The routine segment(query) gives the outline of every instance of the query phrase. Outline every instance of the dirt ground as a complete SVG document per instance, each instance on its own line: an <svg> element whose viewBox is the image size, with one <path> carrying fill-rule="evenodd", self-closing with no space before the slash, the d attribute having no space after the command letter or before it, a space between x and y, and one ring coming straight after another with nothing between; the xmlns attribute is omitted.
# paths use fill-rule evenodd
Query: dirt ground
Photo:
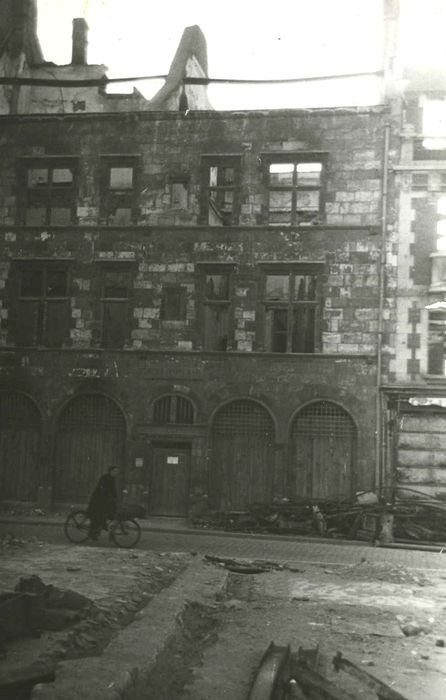
<svg viewBox="0 0 446 700"><path fill-rule="evenodd" d="M77 613L74 622L61 630L43 630L39 636L31 636L10 640L4 645L0 660L0 677L29 665L50 666L63 659L73 659L100 654L113 637L134 620L140 610L162 590L173 582L187 566L188 555L153 554L149 552L124 550L115 548L62 546L46 544L35 539L26 540L8 536L0 539L0 592L13 591L21 577L37 575L46 586L50 585L61 591L73 591L86 598L87 605Z"/></svg>
<svg viewBox="0 0 446 700"><path fill-rule="evenodd" d="M192 679L178 698L185 700L225 699L245 700L262 655L272 640L279 645L290 645L292 652L302 648L319 648L324 661L324 674L359 700L376 699L376 695L343 672L336 674L331 662L336 652L341 651L342 655L381 680L410 700L438 700L446 696L446 631L446 575L432 572L428 578L403 568L360 561L355 565L334 570L318 566L306 566L303 572L277 571L253 575L231 574L228 584L227 598L223 603L225 610L217 641L208 647L202 657L202 663L193 669Z"/></svg>
<svg viewBox="0 0 446 700"><path fill-rule="evenodd" d="M446 572L438 570L421 571L396 565L373 563L364 558L349 566L265 564L258 573L250 572L251 562L238 561L245 573L216 558L207 561L208 567L224 567L227 573L225 590L206 606L189 601L178 622L178 633L159 656L141 700L245 700L262 656L270 642L291 647L291 651L319 647L324 661L324 674L359 700L377 699L375 695L342 672L336 675L330 662L337 652L386 683L409 700L438 700L446 696ZM3 541L0 548L1 590L13 589L20 576L38 574L45 583L82 594L91 602L87 613L68 629L44 633L38 638L24 639L8 644L7 654L0 662L0 672L32 663L100 655L113 636L136 619L140 610L198 558L190 554L158 553L97 547L76 547L46 544L36 541Z"/></svg>

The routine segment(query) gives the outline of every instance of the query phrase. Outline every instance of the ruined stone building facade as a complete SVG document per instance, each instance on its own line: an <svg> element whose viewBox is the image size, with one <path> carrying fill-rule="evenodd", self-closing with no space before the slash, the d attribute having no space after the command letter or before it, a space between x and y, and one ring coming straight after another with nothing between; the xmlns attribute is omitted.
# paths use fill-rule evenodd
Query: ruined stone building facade
<svg viewBox="0 0 446 700"><path fill-rule="evenodd" d="M182 516L207 507L235 511L277 498L351 498L355 492L400 483L436 493L441 487L441 455L446 453L444 406L420 406L411 399L444 395L443 345L437 333L445 311L425 308L443 298L442 257L433 249L437 202L446 174L446 161L413 162L420 134L412 120L418 109L399 94L380 107L215 112L207 100L206 85L183 84L183 76L202 77L207 75L205 42L199 28L186 29L164 86L154 99L108 95L101 86L58 87L19 83L3 85L0 122L0 486L2 499L57 504L84 503L99 474L112 462L120 466L121 484L153 514ZM32 3L23 2L23 33L12 46L3 41L2 74L39 79L47 69L33 32ZM57 79L88 79L103 76L105 68L86 63L86 23L74 20L72 65L50 68ZM427 463L419 470L417 446L439 424Z"/></svg>

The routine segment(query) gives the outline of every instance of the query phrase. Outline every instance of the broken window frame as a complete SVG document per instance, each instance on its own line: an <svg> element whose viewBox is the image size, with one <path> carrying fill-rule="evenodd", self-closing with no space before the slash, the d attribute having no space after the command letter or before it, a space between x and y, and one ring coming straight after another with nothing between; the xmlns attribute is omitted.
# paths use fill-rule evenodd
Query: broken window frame
<svg viewBox="0 0 446 700"><path fill-rule="evenodd" d="M226 226L237 225L239 221L240 209L241 155L202 155L202 162L200 223L215 226ZM219 203L223 202L227 193L231 194L232 206L226 210L218 208ZM225 169L234 169L233 180L229 183L225 183L221 173ZM211 172L213 168L217 169L217 178L215 183L211 183Z"/></svg>
<svg viewBox="0 0 446 700"><path fill-rule="evenodd" d="M199 292L201 303L201 322L203 345L204 351L224 352L231 348L231 341L233 333L232 324L233 292L233 275L235 268L235 263L198 263L200 277L199 284ZM226 277L225 293L221 296L209 295L208 277L220 277ZM226 332L217 337L215 333L215 329L220 323Z"/></svg>
<svg viewBox="0 0 446 700"><path fill-rule="evenodd" d="M292 264L280 263L268 263L261 266L263 277L263 284L262 305L264 324L264 349L268 352L316 354L322 352L321 333L322 303L322 283L323 263L296 263ZM279 276L287 280L286 291L283 298L274 299L268 295L268 277ZM297 278L313 278L313 299L296 299L296 292ZM297 325L299 315L304 317L304 321L308 324L303 336L299 335ZM278 323L279 315L285 320L280 328ZM274 330L274 323L278 324Z"/></svg>
<svg viewBox="0 0 446 700"><path fill-rule="evenodd" d="M327 153L323 152L300 152L298 153L287 153L263 154L262 158L264 166L264 183L266 194L265 212L264 217L266 223L271 226L313 225L324 222L325 206L325 189ZM291 200L290 209L276 210L277 213L290 211L290 221L272 221L272 211L270 205L271 193L289 193ZM319 181L318 185L300 184L297 169L299 165L316 163L321 165ZM275 164L292 165L292 182L283 184L272 184L271 179L270 166ZM317 191L319 198L317 211L311 209L298 209L298 199L299 193L311 193Z"/></svg>
<svg viewBox="0 0 446 700"><path fill-rule="evenodd" d="M57 260L45 262L33 260L17 263L14 274L16 281L15 308L15 342L18 347L35 347L58 348L62 347L69 342L71 321L70 310L70 285L69 262ZM62 275L63 293L51 293L49 286L51 275ZM41 276L38 285L39 289L26 292L24 287L26 278L32 274ZM27 318L25 332L20 333L21 316ZM33 326L30 330L28 313L30 310L33 317ZM30 342L21 342L20 338L27 336Z"/></svg>
<svg viewBox="0 0 446 700"><path fill-rule="evenodd" d="M129 226L137 223L139 212L140 164L140 155L101 155L100 212L101 221L110 226ZM116 187L112 185L112 171L115 169L132 169L132 179L131 186ZM118 209L129 210L129 221L120 222L113 221Z"/></svg>
<svg viewBox="0 0 446 700"><path fill-rule="evenodd" d="M110 262L99 263L99 287L100 309L100 346L107 349L122 349L130 341L131 329L131 315L133 288L134 266L134 262ZM123 276L125 283L122 287L123 293L116 293L112 294L107 290L108 282L108 276L113 274ZM112 329L117 325L113 322L113 317L108 311L113 308L122 309L122 314L125 319L118 322L119 330L119 337L115 343L116 337Z"/></svg>
<svg viewBox="0 0 446 700"><path fill-rule="evenodd" d="M76 212L78 177L78 158L71 156L41 157L27 158L19 162L19 173L18 180L20 184L20 190L18 199L21 204L18 209L23 213L19 217L19 223L28 226L69 226L77 223ZM47 171L47 178L45 182L31 184L31 173L38 170ZM58 209L68 210L68 220L61 223L53 221L53 212ZM29 222L29 214L34 209L43 209L43 220L39 222ZM58 170L71 172L71 180L59 181L53 177Z"/></svg>

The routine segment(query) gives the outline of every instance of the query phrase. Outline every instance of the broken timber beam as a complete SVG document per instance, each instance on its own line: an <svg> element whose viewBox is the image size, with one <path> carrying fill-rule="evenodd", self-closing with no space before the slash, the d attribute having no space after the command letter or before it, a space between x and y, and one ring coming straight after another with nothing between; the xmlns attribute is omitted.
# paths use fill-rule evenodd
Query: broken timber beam
<svg viewBox="0 0 446 700"><path fill-rule="evenodd" d="M407 698L364 670L355 665L354 663L343 657L341 652L338 652L333 659L333 665L336 671L343 670L364 683L370 688L376 692L380 700L408 700Z"/></svg>

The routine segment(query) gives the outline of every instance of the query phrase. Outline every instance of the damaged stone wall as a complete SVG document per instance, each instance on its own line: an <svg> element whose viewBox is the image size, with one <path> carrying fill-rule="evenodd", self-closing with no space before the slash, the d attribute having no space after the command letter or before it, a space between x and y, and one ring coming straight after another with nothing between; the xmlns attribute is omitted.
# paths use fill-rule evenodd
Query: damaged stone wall
<svg viewBox="0 0 446 700"><path fill-rule="evenodd" d="M104 223L99 214L99 173L101 156L140 156L139 209L136 223L150 225L181 225L198 222L200 217L201 155L240 155L242 177L240 187L240 224L255 225L263 223L265 216L264 154L304 153L327 153L327 167L325 187L325 223L331 225L363 225L378 226L380 221L380 184L382 175L383 125L385 113L381 108L359 109L282 110L255 112L190 112L186 115L135 112L122 115L64 115L62 119L49 116L22 117L17 123L3 116L1 144L4 148L3 185L0 195L0 220L6 224L18 223L20 200L17 190L16 169L19 158L69 155L80 157L77 202L77 220L79 224ZM187 206L181 209L172 205L171 181L180 176L187 179Z"/></svg>
<svg viewBox="0 0 446 700"><path fill-rule="evenodd" d="M209 431L214 413L223 402L247 396L268 408L275 422L274 481L278 498L286 494L287 472L291 467L288 443L291 422L298 409L315 400L335 401L352 417L356 434L352 488L368 489L374 486L376 355L379 298L380 220L384 110L360 109L222 113L91 115L3 118L0 140L3 154L0 191L2 254L0 270L1 329L0 380L2 389L19 391L34 398L45 416L39 469L41 489L53 484L52 442L62 404L79 393L91 392L113 397L126 416L125 480L142 500L151 474L147 443L157 439L191 444L192 465L189 506L207 492ZM316 265L321 281L321 344L316 353L268 353L263 285L266 264ZM16 347L17 266L24 260L63 261L69 270L70 329L63 347L50 350ZM304 226L265 226L266 198L263 155L300 152L326 153L325 222ZM46 164L54 155L76 159L76 224L56 227L22 225L27 193L19 172L29 162ZM202 155L240 156L239 225L213 226L202 223ZM101 347L101 302L98 279L106 264L124 264L131 274L129 336L120 351ZM230 318L226 352L209 353L204 342L204 303L202 281L205 266L226 266L231 275ZM130 158L136 161L137 201L134 223L120 227L106 224L101 175L104 159ZM154 398L171 393L190 397L196 412L193 426L156 426L152 412ZM162 318L163 288L170 284L185 290L185 313L182 321ZM392 333L393 258L387 258L388 281L384 312L384 332ZM172 185L181 180L187 193L180 209L173 200Z"/></svg>

